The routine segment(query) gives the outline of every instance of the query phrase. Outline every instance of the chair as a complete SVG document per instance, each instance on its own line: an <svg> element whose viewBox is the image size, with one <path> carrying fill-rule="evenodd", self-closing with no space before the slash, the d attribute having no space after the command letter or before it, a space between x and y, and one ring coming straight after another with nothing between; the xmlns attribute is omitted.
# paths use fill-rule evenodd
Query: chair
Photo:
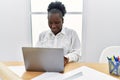
<svg viewBox="0 0 120 80"><path fill-rule="evenodd" d="M100 63L107 63L108 62L107 57L108 56L109 57L116 56L120 56L120 46L112 46L105 48L102 52L100 57L99 60Z"/></svg>

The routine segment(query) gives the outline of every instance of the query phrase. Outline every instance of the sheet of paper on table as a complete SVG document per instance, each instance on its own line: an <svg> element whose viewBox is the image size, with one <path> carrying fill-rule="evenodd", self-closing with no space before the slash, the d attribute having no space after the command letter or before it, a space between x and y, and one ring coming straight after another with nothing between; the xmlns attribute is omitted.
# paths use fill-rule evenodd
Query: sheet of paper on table
<svg viewBox="0 0 120 80"><path fill-rule="evenodd" d="M63 74L60 73L50 72L43 73L43 74L32 79L33 80L119 80L111 76L98 71L88 67L84 66L81 67L76 69Z"/></svg>
<svg viewBox="0 0 120 80"><path fill-rule="evenodd" d="M8 68L15 73L20 77L26 72L25 67L23 66L9 66Z"/></svg>
<svg viewBox="0 0 120 80"><path fill-rule="evenodd" d="M41 75L32 79L33 80L63 80L63 74L62 74L55 72L46 72Z"/></svg>

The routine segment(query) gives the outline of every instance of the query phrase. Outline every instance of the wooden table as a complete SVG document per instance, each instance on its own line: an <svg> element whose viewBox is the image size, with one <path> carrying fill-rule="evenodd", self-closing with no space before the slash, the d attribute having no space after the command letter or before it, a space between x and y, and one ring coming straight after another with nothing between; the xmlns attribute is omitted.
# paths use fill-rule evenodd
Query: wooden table
<svg viewBox="0 0 120 80"><path fill-rule="evenodd" d="M105 73L105 74L109 74L109 70L108 70L108 64L105 63L70 63L65 66L65 69L64 72L72 71L71 70L75 69L82 66L87 66L94 69L99 71ZM43 72L30 72L30 71L24 72L24 74L22 75L21 79L17 76L17 78L19 78L18 80L20 79L20 80L29 80L43 73ZM24 65L23 62L1 62L7 66L23 66ZM116 78L120 79L120 77L119 76L113 76L112 74L111 76L115 77ZM11 72L11 73L13 73ZM0 66L1 67L1 66ZM15 75L16 76L16 75ZM14 76L13 76L14 77ZM16 80L17 80L17 79Z"/></svg>

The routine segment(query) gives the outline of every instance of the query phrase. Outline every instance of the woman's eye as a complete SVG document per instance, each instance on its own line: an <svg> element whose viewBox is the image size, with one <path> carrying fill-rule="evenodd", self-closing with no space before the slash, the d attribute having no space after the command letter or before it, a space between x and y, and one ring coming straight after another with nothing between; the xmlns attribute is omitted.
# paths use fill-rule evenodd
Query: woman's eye
<svg viewBox="0 0 120 80"><path fill-rule="evenodd" d="M61 22L55 22L55 24L59 24Z"/></svg>

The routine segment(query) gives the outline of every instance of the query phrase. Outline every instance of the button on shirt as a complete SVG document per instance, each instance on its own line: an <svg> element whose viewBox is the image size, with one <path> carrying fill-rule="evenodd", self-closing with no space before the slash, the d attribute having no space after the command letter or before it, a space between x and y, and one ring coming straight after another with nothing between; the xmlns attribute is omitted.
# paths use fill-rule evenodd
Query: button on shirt
<svg viewBox="0 0 120 80"><path fill-rule="evenodd" d="M78 37L78 36L74 30L66 28L63 28L61 32L60 32L56 35L54 35L51 31L47 31L43 32L39 35L39 39L36 45L36 47L40 47L53 48L64 48L64 56L68 58L69 58L69 62L76 61L78 61L81 55L80 52L80 41Z"/></svg>

